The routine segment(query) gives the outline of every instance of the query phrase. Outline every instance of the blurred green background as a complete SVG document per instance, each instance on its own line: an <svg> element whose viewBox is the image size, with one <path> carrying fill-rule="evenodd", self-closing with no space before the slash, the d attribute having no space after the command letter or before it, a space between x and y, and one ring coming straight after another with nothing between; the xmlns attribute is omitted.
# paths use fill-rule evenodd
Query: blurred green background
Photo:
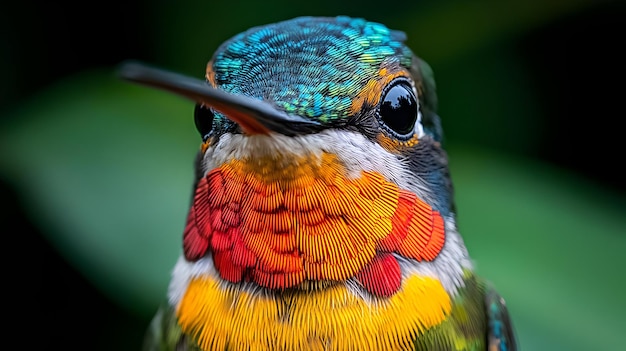
<svg viewBox="0 0 626 351"><path fill-rule="evenodd" d="M114 74L117 64L126 59L137 59L201 78L207 61L221 42L250 27L303 15L352 15L383 23L407 33L410 47L433 66L438 86L440 107L456 190L460 228L480 273L491 279L508 302L523 350L623 350L626 277L623 252L626 248L626 188L624 180L623 111L625 2L575 0L563 1L374 1L344 2L321 0L297 5L289 1L116 1L93 3L28 1L3 3L0 18L0 186L4 246L3 269L11 335L31 349L139 350L143 332L160 299L165 296L170 271L179 253L192 178L192 161L200 141L192 123L192 103L166 94L118 81Z"/></svg>

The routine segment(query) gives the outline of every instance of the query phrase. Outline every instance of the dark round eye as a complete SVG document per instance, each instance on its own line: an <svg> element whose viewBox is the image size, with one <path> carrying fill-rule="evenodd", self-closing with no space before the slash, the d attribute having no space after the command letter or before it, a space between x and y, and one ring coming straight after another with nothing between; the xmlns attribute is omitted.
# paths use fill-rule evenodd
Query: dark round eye
<svg viewBox="0 0 626 351"><path fill-rule="evenodd" d="M398 83L387 90L381 100L379 111L380 117L384 125L401 136L405 136L411 133L414 129L418 116L418 103L411 87L405 83Z"/></svg>
<svg viewBox="0 0 626 351"><path fill-rule="evenodd" d="M194 120L196 128L204 140L208 137L208 135L212 129L214 116L213 111L209 107L199 103L200 104L196 104L194 112Z"/></svg>

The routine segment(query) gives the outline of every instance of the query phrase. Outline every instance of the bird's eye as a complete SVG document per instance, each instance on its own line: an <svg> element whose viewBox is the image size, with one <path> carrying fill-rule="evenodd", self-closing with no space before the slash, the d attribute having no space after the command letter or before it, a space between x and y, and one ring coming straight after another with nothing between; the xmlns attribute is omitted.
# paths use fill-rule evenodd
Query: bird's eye
<svg viewBox="0 0 626 351"><path fill-rule="evenodd" d="M209 107L199 103L200 104L196 104L194 112L194 120L196 128L204 140L207 138L212 129L214 116L213 111Z"/></svg>
<svg viewBox="0 0 626 351"><path fill-rule="evenodd" d="M379 115L383 125L391 131L396 133L398 137L410 137L415 128L415 124L418 118L418 105L415 94L409 84L404 82L400 82L387 89L382 98L379 109Z"/></svg>

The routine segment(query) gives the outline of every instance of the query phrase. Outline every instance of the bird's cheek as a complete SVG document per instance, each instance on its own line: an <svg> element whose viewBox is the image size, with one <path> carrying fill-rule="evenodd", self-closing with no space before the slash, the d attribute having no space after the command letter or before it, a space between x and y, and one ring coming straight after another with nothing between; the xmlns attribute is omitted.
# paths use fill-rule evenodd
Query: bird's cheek
<svg viewBox="0 0 626 351"><path fill-rule="evenodd" d="M208 149L210 146L213 140L212 138L208 138L204 141L203 141L200 147L200 150L202 154L205 154Z"/></svg>

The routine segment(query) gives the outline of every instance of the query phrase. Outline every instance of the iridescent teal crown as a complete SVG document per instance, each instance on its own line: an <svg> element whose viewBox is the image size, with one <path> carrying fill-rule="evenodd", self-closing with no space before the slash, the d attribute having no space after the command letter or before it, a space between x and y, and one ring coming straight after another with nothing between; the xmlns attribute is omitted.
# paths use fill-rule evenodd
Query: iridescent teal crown
<svg viewBox="0 0 626 351"><path fill-rule="evenodd" d="M225 91L246 95L270 102L288 113L325 122L345 118L349 115L352 100L375 74L384 60L395 60L409 69L412 59L412 51L404 45L405 36L403 32L390 30L382 24L342 16L334 18L301 17L291 20L253 28L234 37L226 42L217 50L212 61L216 84Z"/></svg>

